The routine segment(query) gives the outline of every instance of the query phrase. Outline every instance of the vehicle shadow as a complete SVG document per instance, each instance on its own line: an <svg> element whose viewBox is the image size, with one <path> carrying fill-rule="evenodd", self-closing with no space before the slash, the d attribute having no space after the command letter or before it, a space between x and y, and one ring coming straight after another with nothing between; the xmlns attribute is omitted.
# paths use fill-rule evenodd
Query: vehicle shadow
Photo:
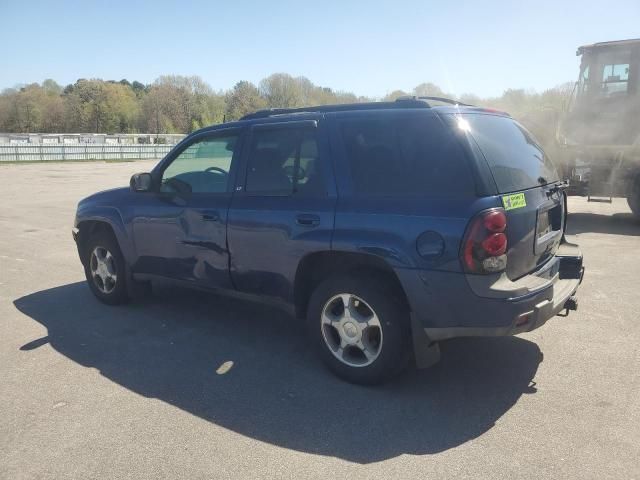
<svg viewBox="0 0 640 480"><path fill-rule="evenodd" d="M16 308L48 329L48 337L32 340L20 348L25 355L47 342L61 354L82 365L98 369L105 378L144 396L158 399L237 433L285 448L363 463L375 462L404 454L432 454L453 448L484 433L526 393L536 392L533 380L543 355L535 344L518 337L463 339L443 343L441 363L427 370L411 372L385 386L363 387L342 382L324 369L306 343L302 325L277 308L226 297L177 289L164 289L148 299L122 307L109 307L96 302L84 283L75 283L37 292L14 301ZM234 364L224 375L219 367L230 360Z"/></svg>
<svg viewBox="0 0 640 480"><path fill-rule="evenodd" d="M596 233L602 233L620 235L627 235L636 236L640 235L640 222L636 219L632 213L616 213L612 215L606 214L584 213L580 212L572 213L570 211L567 221L567 234Z"/></svg>

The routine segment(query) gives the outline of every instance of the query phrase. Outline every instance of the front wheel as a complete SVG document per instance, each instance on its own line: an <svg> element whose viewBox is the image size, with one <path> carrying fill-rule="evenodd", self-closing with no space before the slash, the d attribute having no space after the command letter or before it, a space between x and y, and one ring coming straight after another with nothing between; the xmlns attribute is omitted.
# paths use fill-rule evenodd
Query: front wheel
<svg viewBox="0 0 640 480"><path fill-rule="evenodd" d="M126 284L124 259L116 240L110 233L102 231L95 234L89 238L85 250L84 268L87 281L94 295L104 303L112 305L124 303L128 300Z"/></svg>
<svg viewBox="0 0 640 480"><path fill-rule="evenodd" d="M361 384L374 384L386 381L397 375L408 366L411 350L408 310L404 304L389 293L393 291L385 281L374 276L347 275L330 278L319 285L314 292L310 300L307 317L307 324L310 337L321 357L330 369L340 377L350 382Z"/></svg>

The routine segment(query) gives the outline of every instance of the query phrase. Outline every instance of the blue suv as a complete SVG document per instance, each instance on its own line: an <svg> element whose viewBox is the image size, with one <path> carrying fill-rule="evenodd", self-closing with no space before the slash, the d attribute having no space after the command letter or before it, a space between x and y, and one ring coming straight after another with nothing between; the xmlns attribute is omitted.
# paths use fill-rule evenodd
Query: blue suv
<svg viewBox="0 0 640 480"><path fill-rule="evenodd" d="M583 277L582 255L576 246L565 241L566 205L565 184L531 133L505 113L458 104L442 98L413 97L390 102L258 111L238 121L205 128L186 137L149 173L135 174L128 187L98 193L79 202L73 233L90 288L97 298L108 305L125 302L155 279L168 279L199 288L231 291L277 299L293 307L297 317L306 320L311 341L327 365L342 378L359 383L378 383L399 374L413 359L424 365L438 358L437 341L462 336L510 335L532 330L560 312L577 309L576 291Z"/></svg>

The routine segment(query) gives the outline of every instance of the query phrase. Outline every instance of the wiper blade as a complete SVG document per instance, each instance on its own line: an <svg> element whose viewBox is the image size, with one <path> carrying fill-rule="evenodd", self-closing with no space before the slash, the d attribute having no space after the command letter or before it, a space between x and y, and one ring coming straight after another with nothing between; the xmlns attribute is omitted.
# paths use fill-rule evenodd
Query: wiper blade
<svg viewBox="0 0 640 480"><path fill-rule="evenodd" d="M557 192L562 191L568 188L569 188L569 182L570 181L566 180L558 183L552 186L547 192L548 195L551 195Z"/></svg>

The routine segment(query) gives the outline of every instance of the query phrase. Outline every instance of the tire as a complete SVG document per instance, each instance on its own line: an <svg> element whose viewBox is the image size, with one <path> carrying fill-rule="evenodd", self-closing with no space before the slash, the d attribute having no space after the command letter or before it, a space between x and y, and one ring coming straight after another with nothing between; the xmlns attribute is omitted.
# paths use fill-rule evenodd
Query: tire
<svg viewBox="0 0 640 480"><path fill-rule="evenodd" d="M87 281L92 292L101 302L111 305L125 304L129 299L127 292L127 284L125 262L118 244L112 233L103 230L95 233L88 239L84 249L84 268Z"/></svg>
<svg viewBox="0 0 640 480"><path fill-rule="evenodd" d="M340 275L328 279L319 284L310 298L306 321L311 341L328 368L341 378L351 383L372 385L385 382L400 374L408 365L411 353L411 340L408 308L391 293L393 290L385 280L372 275ZM350 307L345 309L345 303Z"/></svg>
<svg viewBox="0 0 640 480"><path fill-rule="evenodd" d="M640 220L640 178L637 178L632 187L632 190L630 194L627 198L627 202L632 212L637 220Z"/></svg>

